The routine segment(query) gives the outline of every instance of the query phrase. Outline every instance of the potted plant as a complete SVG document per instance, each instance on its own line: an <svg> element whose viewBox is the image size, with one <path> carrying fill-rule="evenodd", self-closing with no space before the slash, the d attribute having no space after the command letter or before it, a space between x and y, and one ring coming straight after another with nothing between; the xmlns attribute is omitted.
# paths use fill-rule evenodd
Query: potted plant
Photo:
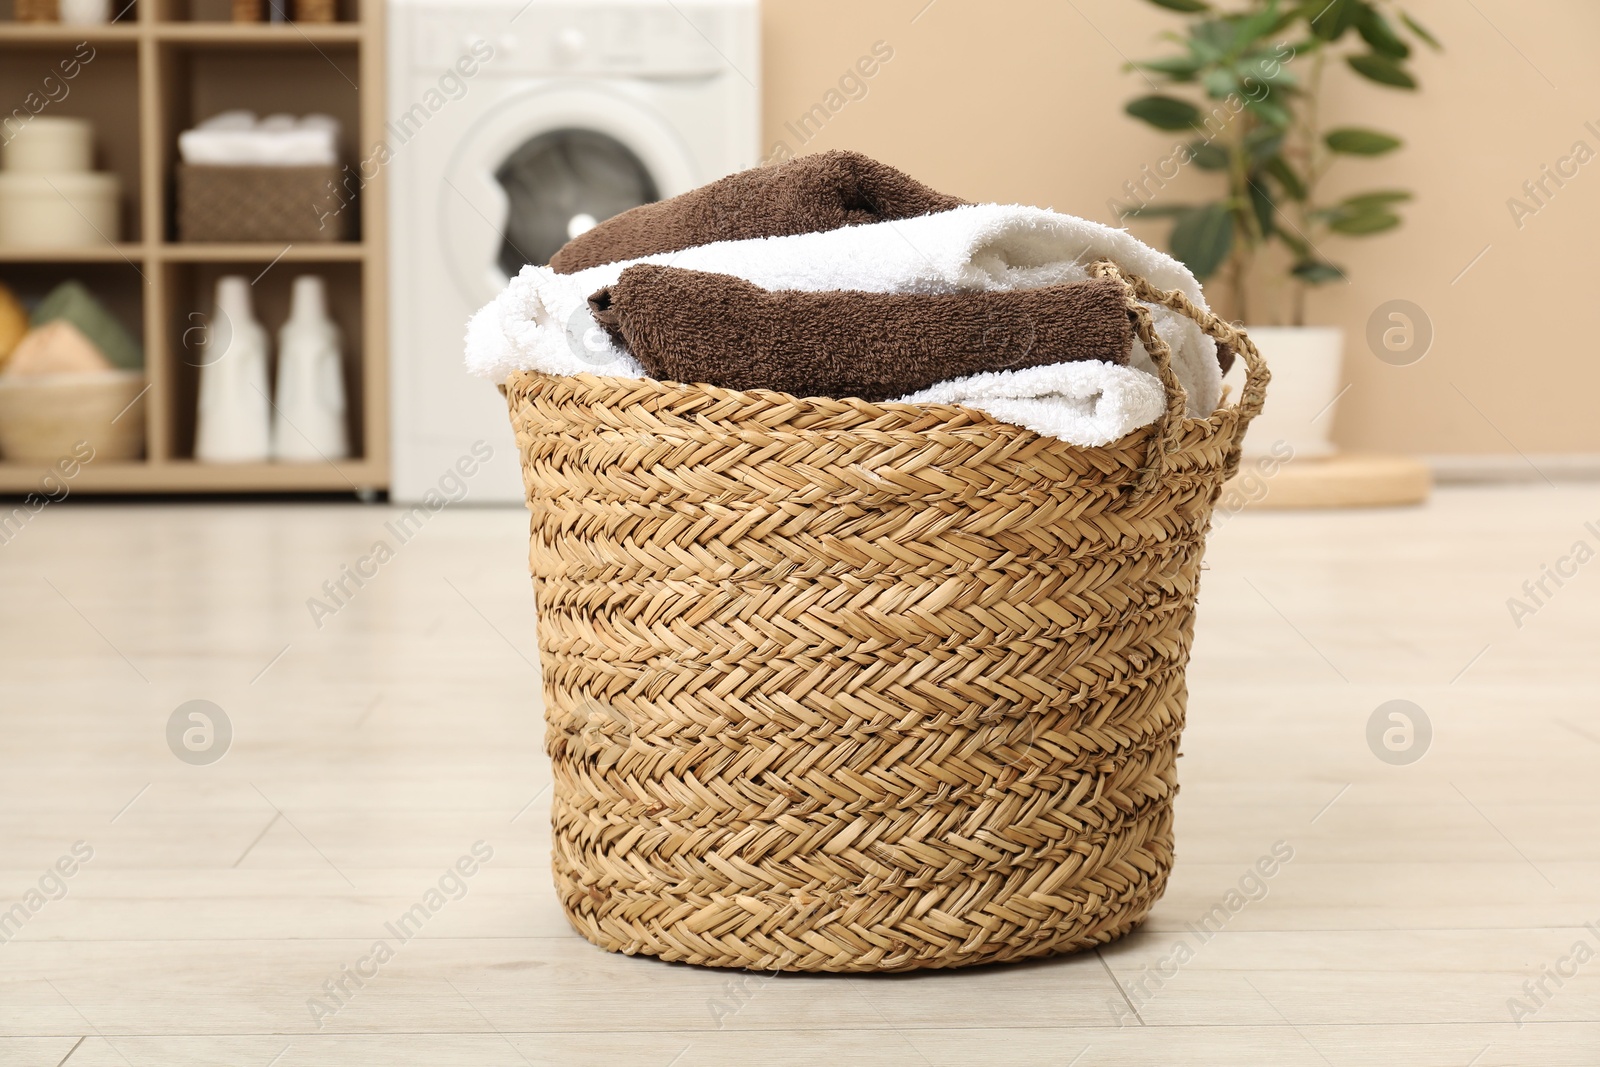
<svg viewBox="0 0 1600 1067"><path fill-rule="evenodd" d="M1314 0L1304 3L1245 0L1237 10L1220 11L1204 0L1151 0L1155 5L1191 16L1184 32L1162 35L1177 47L1172 55L1130 64L1159 90L1128 102L1126 113L1159 129L1186 135L1166 161L1123 189L1132 201L1119 206L1123 218L1171 217L1170 250L1203 281L1213 278L1220 313L1247 326L1273 367L1272 399L1251 433L1246 452L1261 454L1284 441L1297 459L1329 455L1331 419L1319 418L1337 396L1343 340L1340 329L1306 324L1307 292L1314 287L1345 280L1345 270L1330 257L1338 238L1378 235L1401 225L1398 205L1412 198L1407 190L1383 189L1328 199L1322 182L1343 159L1381 156L1402 146L1399 137L1362 126L1325 127L1320 102L1330 67L1394 90L1414 90L1417 83L1407 66L1416 40L1438 50L1437 40L1409 14L1381 0ZM1167 204L1160 195L1167 182L1188 165L1216 175L1219 196L1205 203Z"/></svg>

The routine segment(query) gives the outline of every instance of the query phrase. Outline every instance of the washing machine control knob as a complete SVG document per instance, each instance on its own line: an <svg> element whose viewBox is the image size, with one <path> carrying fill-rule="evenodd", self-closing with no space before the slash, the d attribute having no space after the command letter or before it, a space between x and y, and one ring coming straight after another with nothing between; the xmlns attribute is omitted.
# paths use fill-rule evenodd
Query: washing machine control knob
<svg viewBox="0 0 1600 1067"><path fill-rule="evenodd" d="M553 41L553 51L558 62L569 63L575 62L581 58L587 43L587 38L582 30L574 26L568 26L557 32Z"/></svg>

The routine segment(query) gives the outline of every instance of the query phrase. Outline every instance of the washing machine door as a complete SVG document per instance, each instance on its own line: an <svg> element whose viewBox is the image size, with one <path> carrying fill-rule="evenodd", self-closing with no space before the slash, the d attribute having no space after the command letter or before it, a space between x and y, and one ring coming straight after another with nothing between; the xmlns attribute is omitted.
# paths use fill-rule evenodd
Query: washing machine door
<svg viewBox="0 0 1600 1067"><path fill-rule="evenodd" d="M695 186L695 174L685 146L664 119L642 103L604 85L567 84L530 87L505 99L484 115L462 139L444 174L438 219L451 275L462 296L475 308L495 296L524 263L544 264L568 239L597 222L635 206L679 194Z"/></svg>

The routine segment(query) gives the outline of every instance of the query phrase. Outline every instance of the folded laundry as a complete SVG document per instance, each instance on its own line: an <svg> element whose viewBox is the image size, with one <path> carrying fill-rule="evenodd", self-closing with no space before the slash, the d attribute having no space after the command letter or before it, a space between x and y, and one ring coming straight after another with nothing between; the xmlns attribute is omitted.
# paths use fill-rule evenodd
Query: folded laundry
<svg viewBox="0 0 1600 1067"><path fill-rule="evenodd" d="M178 135L179 151L184 163L195 165L246 165L291 166L332 165L338 162L337 142L340 128L337 120L327 115L311 114L298 119L290 115L274 114L258 121L252 112L229 111L221 113Z"/></svg>
<svg viewBox="0 0 1600 1067"><path fill-rule="evenodd" d="M892 167L855 152L834 150L737 173L673 198L636 207L604 221L574 238L550 258L550 269L566 275L602 264L630 260L717 242L818 232L945 211L966 202L933 190Z"/></svg>
<svg viewBox="0 0 1600 1067"><path fill-rule="evenodd" d="M981 204L903 220L773 238L719 242L646 258L644 262L735 276L770 290L848 290L925 294L1033 288L1088 280L1088 264L1105 257L1160 288L1178 290L1199 306L1206 307L1198 283L1183 265L1119 229L1043 209L1014 205ZM616 282L629 263L616 263L564 275L542 267L526 266L498 297L474 316L467 329L466 360L469 371L499 383L517 370L644 377L643 367L596 324L587 303L589 295ZM1158 335L1172 348L1174 372L1187 393L1189 415L1207 417L1221 400L1221 377L1215 346L1190 320L1161 306L1148 305ZM1004 372L998 377L1016 386L1018 398L1039 396L1041 367ZM1155 367L1137 339L1129 365L1153 376ZM1021 424L1080 444L1037 423Z"/></svg>
<svg viewBox="0 0 1600 1067"><path fill-rule="evenodd" d="M946 293L933 295L842 291L769 291L737 277L641 263L623 270L617 282L596 292L588 302L595 320L656 379L740 389L773 389L801 396L856 397L880 402L959 377L1083 360L1127 364L1134 332L1121 287L1109 279L1015 291Z"/></svg>
<svg viewBox="0 0 1600 1067"><path fill-rule="evenodd" d="M1162 385L1154 375L1128 367L1095 361L1052 364L1013 372L982 373L947 381L899 398L898 402L916 404L953 404L977 409L993 417L1078 446L1095 447L1111 444L1129 433L1154 422L1167 408Z"/></svg>

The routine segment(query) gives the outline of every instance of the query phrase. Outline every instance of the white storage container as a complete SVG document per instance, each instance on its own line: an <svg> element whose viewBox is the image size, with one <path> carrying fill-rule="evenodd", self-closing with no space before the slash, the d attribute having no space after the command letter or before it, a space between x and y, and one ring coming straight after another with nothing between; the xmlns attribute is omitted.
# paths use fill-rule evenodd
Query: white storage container
<svg viewBox="0 0 1600 1067"><path fill-rule="evenodd" d="M111 6L109 0L59 0L59 11L61 23L71 25L92 25L108 23L111 16Z"/></svg>
<svg viewBox="0 0 1600 1067"><path fill-rule="evenodd" d="M17 128L6 143L0 157L0 168L9 173L52 174L87 172L93 169L93 126L87 119L66 117L38 116Z"/></svg>
<svg viewBox="0 0 1600 1067"><path fill-rule="evenodd" d="M120 180L114 173L63 173L49 174L0 172L0 248L54 249L91 247L119 240Z"/></svg>

